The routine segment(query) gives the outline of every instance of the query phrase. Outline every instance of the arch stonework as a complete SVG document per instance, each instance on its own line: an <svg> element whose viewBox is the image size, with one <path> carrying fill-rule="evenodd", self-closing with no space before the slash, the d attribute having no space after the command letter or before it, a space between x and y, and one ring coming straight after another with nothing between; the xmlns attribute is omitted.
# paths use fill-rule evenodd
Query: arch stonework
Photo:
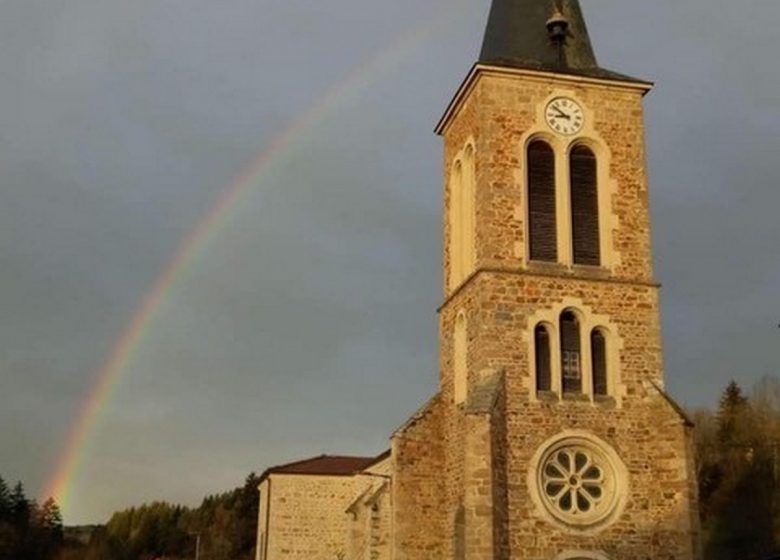
<svg viewBox="0 0 780 560"><path fill-rule="evenodd" d="M616 450L605 441L589 431L569 429L561 432L549 438L538 447L528 466L527 477L528 490L538 516L568 533L581 534L596 534L612 524L621 516L626 506L630 490L630 479L628 469ZM557 507L557 502L551 502L545 494L544 479L548 465L548 459L564 450L577 448L592 454L591 465L595 465L605 471L601 507L592 509L588 513L574 515Z"/></svg>
<svg viewBox="0 0 780 560"><path fill-rule="evenodd" d="M448 181L449 201L447 216L448 241L447 245L448 259L448 279L447 284L450 292L455 291L474 271L477 259L476 246L476 150L473 139L469 139L453 160Z"/></svg>
<svg viewBox="0 0 780 560"><path fill-rule="evenodd" d="M550 350L551 357L552 392L563 396L561 364L559 358L561 349L560 344L559 318L564 311L572 311L580 322L581 352L583 383L582 392L593 400L594 396L590 334L596 328L605 335L607 350L607 394L614 399L618 408L622 406L622 401L626 394L626 387L621 378L620 365L620 353L623 348L623 342L617 327L610 316L597 314L579 298L566 298L554 306L539 310L529 318L527 327L522 334L529 353L529 363L536 363L535 339L534 334L536 326L543 325L547 327L551 336ZM529 375L525 381L532 400L537 400L536 375Z"/></svg>
<svg viewBox="0 0 780 560"><path fill-rule="evenodd" d="M468 329L467 320L464 312L460 311L456 318L453 342L453 397L455 404L461 404L465 402L468 396L468 367L467 363L468 351Z"/></svg>
<svg viewBox="0 0 780 560"><path fill-rule="evenodd" d="M463 275L462 246L463 240L461 224L461 220L463 201L463 164L460 154L455 160L451 169L449 182L448 243L449 262L448 281L450 291L454 291L462 281Z"/></svg>
<svg viewBox="0 0 780 560"><path fill-rule="evenodd" d="M524 217L524 230L525 248L520 244L515 251L517 257L523 256L525 265L529 265L529 217L527 173L527 148L534 140L543 140L552 147L556 157L555 171L557 199L556 203L558 256L558 263L569 266L573 266L573 249L571 225L571 215L569 159L570 151L577 146L586 146L595 154L597 162L598 205L600 238L601 268L614 270L621 265L621 253L614 245L613 232L620 228L620 221L612 206L612 201L618 190L618 180L611 175L612 155L607 143L595 127L595 116L589 106L580 99L573 90L556 89L537 105L535 123L521 136L517 152L521 154L519 167L515 171L515 183L523 194L517 214ZM552 134L545 123L544 112L547 105L552 99L563 96L571 97L580 102L586 116L584 128L576 135L568 137Z"/></svg>

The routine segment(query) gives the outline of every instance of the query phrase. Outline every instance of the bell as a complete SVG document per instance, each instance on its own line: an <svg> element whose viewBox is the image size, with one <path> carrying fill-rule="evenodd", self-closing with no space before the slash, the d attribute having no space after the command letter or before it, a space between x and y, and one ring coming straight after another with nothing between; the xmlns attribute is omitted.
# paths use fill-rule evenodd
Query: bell
<svg viewBox="0 0 780 560"><path fill-rule="evenodd" d="M555 42L559 43L563 43L566 39L568 35L569 21L559 9L556 9L552 16L547 21L546 26L551 39Z"/></svg>

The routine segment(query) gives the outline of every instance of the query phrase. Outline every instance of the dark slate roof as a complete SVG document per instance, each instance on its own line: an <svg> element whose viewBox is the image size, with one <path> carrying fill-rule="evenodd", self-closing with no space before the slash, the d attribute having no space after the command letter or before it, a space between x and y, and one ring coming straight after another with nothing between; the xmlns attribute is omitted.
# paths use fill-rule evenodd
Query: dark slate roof
<svg viewBox="0 0 780 560"><path fill-rule="evenodd" d="M389 451L375 457L332 456L324 455L296 462L269 468L262 474L261 479L266 479L270 474L318 475L325 476L348 476L358 473L379 462L389 456Z"/></svg>
<svg viewBox="0 0 780 560"><path fill-rule="evenodd" d="M479 61L483 64L554 72L625 81L644 82L600 67L591 44L584 17L578 0L493 0ZM569 22L569 35L564 45L563 62L559 54L559 48L549 37L546 24L556 10L560 11Z"/></svg>

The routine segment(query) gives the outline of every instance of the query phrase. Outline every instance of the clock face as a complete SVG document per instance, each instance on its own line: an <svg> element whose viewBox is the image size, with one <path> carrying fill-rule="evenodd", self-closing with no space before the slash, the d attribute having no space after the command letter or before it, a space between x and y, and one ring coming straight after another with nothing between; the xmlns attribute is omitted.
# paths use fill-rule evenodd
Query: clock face
<svg viewBox="0 0 780 560"><path fill-rule="evenodd" d="M557 133L567 135L572 135L577 133L584 127L584 114L580 105L575 101L566 97L559 97L552 100L547 106L545 112L545 119L549 127Z"/></svg>

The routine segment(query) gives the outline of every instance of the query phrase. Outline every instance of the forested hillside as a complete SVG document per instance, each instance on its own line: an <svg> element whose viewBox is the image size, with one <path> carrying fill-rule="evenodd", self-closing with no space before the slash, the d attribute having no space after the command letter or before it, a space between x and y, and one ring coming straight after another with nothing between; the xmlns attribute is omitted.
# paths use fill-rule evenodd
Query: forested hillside
<svg viewBox="0 0 780 560"><path fill-rule="evenodd" d="M61 547L63 533L61 513L54 501L49 500L40 506L26 496L22 483L17 483L12 490L4 480L0 477L0 560L47 560L55 557Z"/></svg>
<svg viewBox="0 0 780 560"><path fill-rule="evenodd" d="M247 477L243 486L226 493L205 498L199 508L190 508L159 502L132 508L115 513L104 527L97 528L86 546L68 542L56 560L144 560L163 559L174 560L195 558L196 545L200 544L200 559L205 560L253 560L258 510L258 477L253 473Z"/></svg>
<svg viewBox="0 0 780 560"><path fill-rule="evenodd" d="M701 410L694 414L697 430L696 451L706 560L737 560L759 558L780 550L780 488L777 483L780 472L780 379L766 378L755 386L749 397L733 382L724 390L717 411Z"/></svg>
<svg viewBox="0 0 780 560"><path fill-rule="evenodd" d="M63 529L61 516L57 506L51 499L40 506L25 495L21 482L12 490L0 478L0 560L181 560L195 558L196 546L200 540L200 559L205 560L253 560L258 508L257 477L254 473L247 477L243 486L226 493L205 498L199 507L191 508L159 502L128 509L114 514L105 526L76 529Z"/></svg>

